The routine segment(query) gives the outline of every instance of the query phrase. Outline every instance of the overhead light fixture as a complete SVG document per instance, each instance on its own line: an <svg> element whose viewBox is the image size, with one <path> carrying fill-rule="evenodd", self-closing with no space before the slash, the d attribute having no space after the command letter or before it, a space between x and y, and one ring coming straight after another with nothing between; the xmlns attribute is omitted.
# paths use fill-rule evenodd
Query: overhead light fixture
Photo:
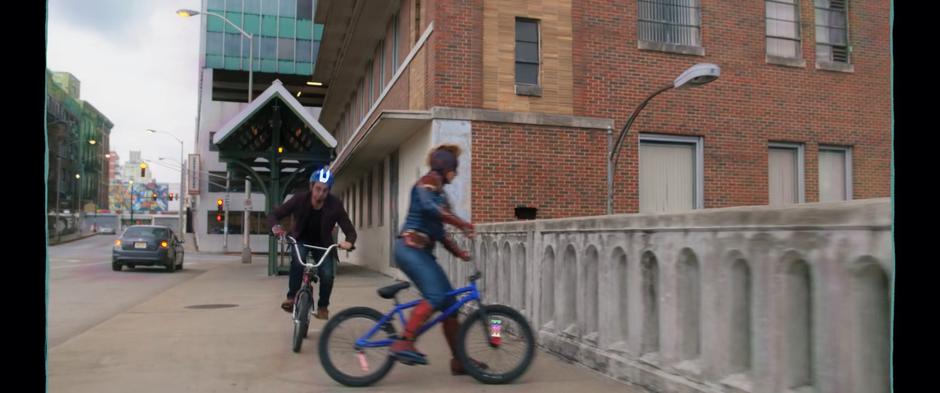
<svg viewBox="0 0 940 393"><path fill-rule="evenodd" d="M322 83L318 82L309 81L305 83L310 86L322 86Z"/></svg>

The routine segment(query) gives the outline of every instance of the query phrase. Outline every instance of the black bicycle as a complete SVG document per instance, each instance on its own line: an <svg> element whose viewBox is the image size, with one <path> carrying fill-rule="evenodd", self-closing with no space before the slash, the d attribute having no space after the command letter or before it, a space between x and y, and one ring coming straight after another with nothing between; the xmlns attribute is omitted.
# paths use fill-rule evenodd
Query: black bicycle
<svg viewBox="0 0 940 393"><path fill-rule="evenodd" d="M293 330L293 342L292 351L299 354L304 340L307 336L310 318L312 312L313 298L313 284L318 282L319 278L317 274L316 268L326 261L332 250L339 246L336 243L325 248L299 243L293 237L286 235L290 249L296 254L296 260L304 266L301 286L295 296L295 301L292 314ZM314 264L306 263L301 257L300 246L306 247L312 249L324 251L318 262Z"/></svg>

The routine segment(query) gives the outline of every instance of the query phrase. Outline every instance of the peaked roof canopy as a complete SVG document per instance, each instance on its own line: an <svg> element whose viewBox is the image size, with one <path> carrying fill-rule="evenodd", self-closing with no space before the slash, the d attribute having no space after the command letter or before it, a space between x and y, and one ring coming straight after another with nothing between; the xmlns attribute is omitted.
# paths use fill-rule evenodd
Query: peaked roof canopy
<svg viewBox="0 0 940 393"><path fill-rule="evenodd" d="M270 87L232 118L212 136L210 142L218 148L220 162L225 162L234 179L242 179L249 176L260 182L260 189L272 199L279 202L285 194L305 184L312 171L329 163L333 160L337 143L333 136L323 128L306 107L302 106L284 87L280 81L275 80Z"/></svg>
<svg viewBox="0 0 940 393"><path fill-rule="evenodd" d="M281 80L275 80L270 87L254 100L244 109L226 123L214 136L211 142L215 144L221 144L258 112L277 97L298 117L301 119L306 127L312 129L321 142L330 148L336 148L337 142L335 139L317 120L313 118L312 114L299 103L283 86Z"/></svg>

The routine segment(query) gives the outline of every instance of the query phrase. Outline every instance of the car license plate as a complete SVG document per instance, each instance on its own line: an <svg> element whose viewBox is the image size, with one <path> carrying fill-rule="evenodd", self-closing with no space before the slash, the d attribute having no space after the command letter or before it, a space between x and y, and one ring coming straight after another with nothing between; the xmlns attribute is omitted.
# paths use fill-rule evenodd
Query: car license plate
<svg viewBox="0 0 940 393"><path fill-rule="evenodd" d="M147 247L147 243L145 242L136 242L135 244L135 248L138 249L146 249Z"/></svg>

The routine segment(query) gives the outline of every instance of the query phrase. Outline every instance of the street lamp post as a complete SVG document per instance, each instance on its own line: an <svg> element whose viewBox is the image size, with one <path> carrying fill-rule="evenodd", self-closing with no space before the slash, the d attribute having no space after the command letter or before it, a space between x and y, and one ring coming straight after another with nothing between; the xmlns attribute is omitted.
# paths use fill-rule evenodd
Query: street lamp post
<svg viewBox="0 0 940 393"><path fill-rule="evenodd" d="M63 172L61 166L61 152L57 152L57 157L56 188L56 216L54 222L54 224L56 231L57 242L61 242L61 228L60 230L61 211L60 196L62 192L62 178Z"/></svg>
<svg viewBox="0 0 940 393"><path fill-rule="evenodd" d="M228 253L229 218L230 200L229 196L230 182L230 171L226 171L226 181L225 185L226 189L225 202L223 231L224 235L223 242L223 253Z"/></svg>
<svg viewBox="0 0 940 393"><path fill-rule="evenodd" d="M152 133L160 133L168 135L172 137L177 140L180 144L181 148L180 153L180 162L181 166L180 173L181 178L180 185L180 194L184 194L185 176L185 172L183 169L183 165L184 145L182 140L178 138L174 135L166 132L159 131L151 129L148 129L147 132ZM184 203L180 202L179 215L179 230L178 234L180 237L184 237L184 217L183 204Z"/></svg>
<svg viewBox="0 0 940 393"><path fill-rule="evenodd" d="M245 31L240 27L228 19L221 15L207 10L204 14L219 17L237 30L249 40L249 69L248 92L248 103L251 103L253 96L253 59L254 55L253 50L253 35ZM201 12L193 10L183 9L177 10L177 15L184 17L189 17L201 14Z"/></svg>
<svg viewBox="0 0 940 393"><path fill-rule="evenodd" d="M720 68L718 65L706 63L699 63L689 68L685 71L671 83L659 89L644 100L634 111L628 119L618 137L616 143L611 143L612 130L608 128L607 185L607 215L613 214L613 179L619 157L619 153L626 135L637 116L654 97L670 89L677 89L700 86L716 80L720 75Z"/></svg>
<svg viewBox="0 0 940 393"><path fill-rule="evenodd" d="M251 212L251 186L250 179L246 174L245 181L245 200L243 218L243 239L242 262L245 263L251 263L251 253L249 237L250 233L249 220L249 215Z"/></svg>
<svg viewBox="0 0 940 393"><path fill-rule="evenodd" d="M81 213L82 187L80 174L75 174L76 182L76 192L77 196L74 198L76 203L76 208L73 213L74 217L74 224L79 236L83 235L82 234L82 226L80 221ZM84 164L80 162L80 166Z"/></svg>
<svg viewBox="0 0 940 393"><path fill-rule="evenodd" d="M130 204L129 208L130 212L130 220L132 226L134 223L134 188L133 190L134 181L130 179L129 183L130 199Z"/></svg>

